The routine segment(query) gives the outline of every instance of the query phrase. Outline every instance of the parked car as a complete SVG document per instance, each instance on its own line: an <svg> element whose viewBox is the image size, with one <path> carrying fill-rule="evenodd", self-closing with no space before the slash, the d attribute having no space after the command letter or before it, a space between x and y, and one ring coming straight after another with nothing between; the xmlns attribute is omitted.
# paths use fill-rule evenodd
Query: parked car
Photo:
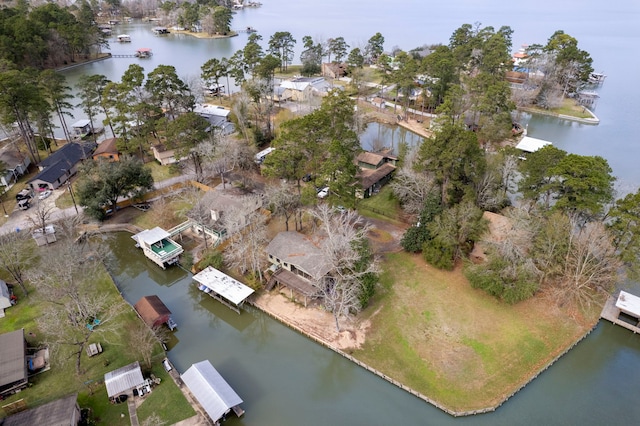
<svg viewBox="0 0 640 426"><path fill-rule="evenodd" d="M325 187L321 189L320 189L317 194L318 198L324 199L324 198L328 196L329 192L329 187Z"/></svg>
<svg viewBox="0 0 640 426"><path fill-rule="evenodd" d="M39 194L38 198L41 200L48 198L52 193L52 191L50 190L45 190L45 191Z"/></svg>
<svg viewBox="0 0 640 426"><path fill-rule="evenodd" d="M306 174L306 175L302 177L302 181L305 182L310 182L312 179L313 178L311 174Z"/></svg>

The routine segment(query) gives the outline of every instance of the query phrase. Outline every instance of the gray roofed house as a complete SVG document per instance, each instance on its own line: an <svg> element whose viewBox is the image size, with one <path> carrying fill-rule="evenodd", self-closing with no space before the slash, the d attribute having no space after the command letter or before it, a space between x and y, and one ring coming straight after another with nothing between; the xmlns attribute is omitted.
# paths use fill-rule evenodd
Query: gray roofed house
<svg viewBox="0 0 640 426"><path fill-rule="evenodd" d="M256 193L247 193L237 188L230 187L224 188L221 183L213 189L205 193L201 199L196 205L187 215L195 224L194 229L198 232L204 231L216 241L223 238L228 232L232 233L243 228L248 224L251 213L263 207L263 195ZM225 222L225 217L233 218L233 223ZM226 229L230 223L235 228L230 230Z"/></svg>
<svg viewBox="0 0 640 426"><path fill-rule="evenodd" d="M0 184L4 186L8 186L16 182L18 178L26 173L31 162L30 157L21 153L20 151L6 147L0 151L0 164L4 165L5 170L3 171L4 175L0 176Z"/></svg>
<svg viewBox="0 0 640 426"><path fill-rule="evenodd" d="M76 173L79 163L85 159L90 158L92 152L95 147L94 143L87 142L82 144L76 143L68 143L49 156L38 165L40 173L27 182L33 190L56 189L66 182L70 177Z"/></svg>
<svg viewBox="0 0 640 426"><path fill-rule="evenodd" d="M207 120L211 124L211 128L218 129L221 133L225 135L233 133L235 130L235 126L229 121L228 117L231 111L230 110L220 106L208 104L197 104L194 109L194 112Z"/></svg>
<svg viewBox="0 0 640 426"><path fill-rule="evenodd" d="M243 401L225 380L211 364L207 359L192 365L181 377L184 382L211 419L215 425L228 414L232 409L239 418L244 412L240 407Z"/></svg>
<svg viewBox="0 0 640 426"><path fill-rule="evenodd" d="M77 393L63 398L59 399L37 407L26 410L16 414L11 415L0 421L3 426L43 425L52 426L77 426L81 416L79 407L77 401Z"/></svg>
<svg viewBox="0 0 640 426"><path fill-rule="evenodd" d="M28 376L26 356L26 342L24 336L24 329L18 330L0 335L0 396L9 395L17 391L26 387L28 383Z"/></svg>
<svg viewBox="0 0 640 426"><path fill-rule="evenodd" d="M314 283L328 275L331 270L331 266L327 258L320 248L307 236L297 232L285 231L277 234L275 238L265 247L269 260L277 269L266 286L267 290L272 289L277 283L286 287L290 290L290 297L294 299L294 293L301 295L305 306L309 298L313 298L319 293Z"/></svg>
<svg viewBox="0 0 640 426"><path fill-rule="evenodd" d="M113 371L109 372L104 375L104 380L107 392L109 398L116 397L121 394L124 394L133 389L141 385L145 382L138 361Z"/></svg>

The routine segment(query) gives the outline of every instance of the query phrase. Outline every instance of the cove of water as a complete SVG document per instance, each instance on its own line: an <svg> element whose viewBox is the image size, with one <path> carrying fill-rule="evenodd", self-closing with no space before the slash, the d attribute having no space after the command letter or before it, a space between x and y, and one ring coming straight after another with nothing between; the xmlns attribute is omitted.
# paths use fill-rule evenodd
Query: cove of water
<svg viewBox="0 0 640 426"><path fill-rule="evenodd" d="M192 364L208 358L244 401L245 415L240 421L232 417L227 424L264 425L384 425L397 423L405 425L444 424L505 425L578 424L582 425L631 424L640 417L640 406L637 402L637 384L640 380L640 369L632 367L640 362L640 338L621 328L602 321L591 335L494 413L465 418L453 418L284 326L256 309L248 306L239 316L196 288L189 273L176 267L163 270L143 256L142 250L135 248L130 234L122 232L103 237L113 253L108 266L120 291L129 304L134 304L143 296L157 294L172 312L178 326L169 345L168 357L181 373Z"/></svg>
<svg viewBox="0 0 640 426"><path fill-rule="evenodd" d="M640 406L637 402L637 385L640 381L640 337L602 320L593 333L494 413L455 420L252 309L238 316L195 289L188 274L174 267L163 272L134 248L129 234L119 234L110 242L114 255L113 272L126 300L134 304L142 295L157 294L171 308L179 325L168 356L181 372L195 362L208 358L245 401L246 416L229 424L291 425L320 425L329 424L372 425L395 424L412 425L465 423L484 425L529 425L552 424L581 425L634 424L640 416ZM447 43L452 32L465 23L499 26L508 25L514 30L514 50L522 44L543 43L558 28L579 39L579 47L591 53L595 70L607 74L595 112L601 121L598 127L544 117L523 115L521 122L527 125L530 136L546 139L570 153L604 156L612 167L622 193L639 187L640 169L636 163L640 153L636 125L640 112L636 86L638 58L634 53L640 43L640 1L622 0L606 4L592 0L520 2L457 0L437 4L418 0L391 2L382 0L322 1L262 0L264 6L235 13L232 28L255 27L266 40L277 31L290 31L300 46L303 35L322 38L343 36L351 47L362 47L375 32L384 34L386 51L397 45L406 50L427 43ZM151 24L133 23L114 30L114 34L130 33L132 44L111 44L112 53L132 53L138 47L151 47L155 54L150 60L112 59L64 71L72 86L80 75L100 73L117 82L130 63L140 63L147 73L160 64L174 65L182 78L197 77L204 62L212 57L228 57L245 44L247 35L222 40L202 40L174 34L158 38L151 33ZM363 149L388 140L375 141L381 130L371 127L372 141L363 141ZM640 284L628 283L624 287L640 295ZM84 117L78 109L76 119Z"/></svg>

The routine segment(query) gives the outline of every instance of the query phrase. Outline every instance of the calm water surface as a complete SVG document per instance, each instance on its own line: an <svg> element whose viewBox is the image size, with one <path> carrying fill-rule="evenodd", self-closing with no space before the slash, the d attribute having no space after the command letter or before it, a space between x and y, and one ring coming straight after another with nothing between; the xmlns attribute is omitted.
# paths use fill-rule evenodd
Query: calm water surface
<svg viewBox="0 0 640 426"><path fill-rule="evenodd" d="M209 358L244 399L247 417L229 424L292 425L373 425L400 424L413 425L462 423L486 425L531 425L552 424L575 425L636 424L640 416L637 394L640 377L640 337L602 321L593 333L562 359L494 413L470 418L454 419L368 373L254 310L236 315L192 287L190 275L178 269L160 270L135 249L129 234L119 234L111 242L114 254L113 272L126 300L134 304L143 295L158 294L174 313L179 326L168 355L181 372L194 362ZM406 50L426 43L447 42L452 32L462 24L478 22L496 27L509 24L514 30L514 47L527 43L543 43L558 28L579 39L579 46L592 54L595 69L608 74L596 111L602 123L596 127L542 117L522 116L531 136L549 140L566 151L587 155L601 155L610 162L622 191L635 190L640 182L640 168L636 165L640 150L636 127L640 111L637 100L637 55L632 54L640 43L640 2L623 0L605 4L591 0L512 2L494 0L435 3L413 0L394 2L380 0L308 1L263 0L262 8L244 10L235 15L233 28L255 27L267 40L275 31L290 31L298 41L305 35L321 38L343 36L350 45L363 47L370 36L379 31L385 36L387 51L397 45ZM113 59L67 71L71 83L84 73L101 73L116 81L131 62L143 64L147 72L161 64L175 65L181 77L197 77L201 65L211 57L227 57L246 43L246 34L226 40L199 40L186 36L154 37L149 26L136 22L113 32L131 34L133 41L129 46L112 43L112 53L132 53L137 47L151 47L155 55L149 60ZM384 143L386 129L368 127L362 146ZM638 284L627 284L631 291L640 292Z"/></svg>

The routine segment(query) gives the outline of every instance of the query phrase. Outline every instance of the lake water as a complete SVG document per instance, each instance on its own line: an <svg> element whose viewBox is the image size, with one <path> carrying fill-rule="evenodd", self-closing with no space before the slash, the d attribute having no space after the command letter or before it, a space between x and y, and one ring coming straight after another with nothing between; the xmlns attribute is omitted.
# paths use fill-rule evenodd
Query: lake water
<svg viewBox="0 0 640 426"><path fill-rule="evenodd" d="M161 271L135 250L128 235L122 234L112 247L120 262L116 270L117 280L127 300L133 303L142 295L158 294L175 313L179 328L169 356L181 372L194 362L209 358L245 400L246 418L230 424L293 425L379 425L395 423L410 425L461 423L495 425L522 425L558 424L575 425L634 424L640 417L637 392L640 381L640 337L603 321L583 342L494 413L456 420L355 366L252 309L238 317L195 290L188 275L176 269ZM514 30L514 50L522 44L543 43L558 28L577 38L581 47L592 54L595 69L609 75L599 91L601 96L596 111L601 125L591 126L544 117L522 117L531 136L546 139L565 150L584 155L600 155L609 161L623 191L634 190L640 182L640 167L636 166L640 145L635 125L640 115L637 85L637 47L640 43L640 1L621 0L607 4L590 0L511 2L493 0L434 3L415 0L393 2L380 0L308 1L263 0L262 8L243 10L235 15L232 28L255 27L265 39L277 31L290 31L298 41L305 35L321 38L343 36L350 45L363 47L370 36L379 31L385 36L387 51L397 45L406 50L426 43L447 42L452 32L462 24L478 22L496 27L509 24ZM228 57L243 46L248 34L224 40L200 40L187 36L153 37L148 24L134 23L113 31L131 34L132 44L111 44L113 53L132 53L138 47L152 47L155 56L146 61L135 59L111 59L64 72L72 82L85 73L100 73L117 81L130 63L142 63L148 73L159 64L174 64L182 77L198 77L201 65L211 57ZM374 128L370 144L376 144L379 130ZM636 283L624 286L638 293L640 288Z"/></svg>

